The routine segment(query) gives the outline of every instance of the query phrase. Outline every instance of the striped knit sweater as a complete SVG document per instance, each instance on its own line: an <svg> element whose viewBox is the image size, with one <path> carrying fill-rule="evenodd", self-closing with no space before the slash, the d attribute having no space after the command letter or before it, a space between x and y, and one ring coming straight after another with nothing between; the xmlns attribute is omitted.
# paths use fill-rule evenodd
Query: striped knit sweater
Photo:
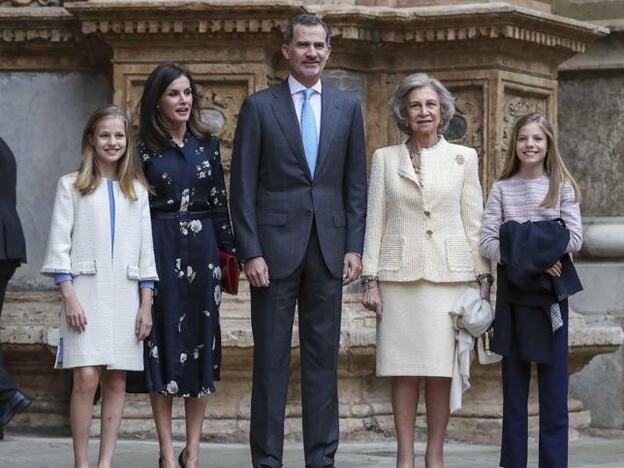
<svg viewBox="0 0 624 468"><path fill-rule="evenodd" d="M414 281L422 279L434 282L461 282L475 280L475 275L489 271L489 263L479 253L478 246L480 222L483 209L481 188L478 175L478 159L474 149L450 143L443 139L431 148L422 150L420 180L416 176L405 144L380 148L373 155L370 175L367 218L363 258L363 275L377 275L381 281Z"/></svg>
<svg viewBox="0 0 624 468"><path fill-rule="evenodd" d="M553 207L545 208L539 206L545 198L549 188L549 179L546 175L533 179L525 179L516 175L511 178L494 182L484 211L480 236L480 251L485 257L500 262L499 229L501 224L508 221L524 222L529 221L543 221L559 218L563 219L570 234L570 240L566 252L576 252L580 250L582 243L582 231L580 210L571 184L567 182L562 183L559 203Z"/></svg>

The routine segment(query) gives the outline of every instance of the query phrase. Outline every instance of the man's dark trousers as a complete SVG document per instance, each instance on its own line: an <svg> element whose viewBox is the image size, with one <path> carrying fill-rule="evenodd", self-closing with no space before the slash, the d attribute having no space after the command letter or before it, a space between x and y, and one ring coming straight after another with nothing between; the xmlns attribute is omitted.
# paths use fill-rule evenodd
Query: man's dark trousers
<svg viewBox="0 0 624 468"><path fill-rule="evenodd" d="M564 325L555 333L553 341L553 361L549 364L537 364L539 399L539 419L540 423L539 442L539 468L567 468L568 456L568 333L568 308L567 299L560 303ZM507 468L527 468L528 414L528 402L531 362L520 360L515 343L512 343L510 356L503 358L502 367L504 403L503 412L503 430L500 466Z"/></svg>
<svg viewBox="0 0 624 468"><path fill-rule="evenodd" d="M272 279L269 288L251 288L251 308L252 329L255 343L252 399L251 440L252 458L254 465L267 465L276 468L282 466L284 422L289 376L289 367L291 340L295 303L298 307L304 446L306 467L318 468L332 465L339 438L337 380L337 368L341 313L342 281L332 276L323 260L315 227L313 226L305 256L301 264L293 274L283 279Z"/></svg>
<svg viewBox="0 0 624 468"><path fill-rule="evenodd" d="M4 368L4 358L0 345L0 407L11 398L17 389L16 383ZM12 260L0 260L0 318L4 302L7 285L20 262Z"/></svg>

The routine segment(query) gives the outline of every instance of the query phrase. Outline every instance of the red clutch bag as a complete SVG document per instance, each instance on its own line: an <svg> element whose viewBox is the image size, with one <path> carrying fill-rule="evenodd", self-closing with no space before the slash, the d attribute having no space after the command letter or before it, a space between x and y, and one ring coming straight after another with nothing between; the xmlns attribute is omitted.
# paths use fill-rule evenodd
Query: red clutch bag
<svg viewBox="0 0 624 468"><path fill-rule="evenodd" d="M232 295L238 295L239 277L240 271L239 264L235 256L223 250L219 249L218 253L222 272L222 287L225 292Z"/></svg>

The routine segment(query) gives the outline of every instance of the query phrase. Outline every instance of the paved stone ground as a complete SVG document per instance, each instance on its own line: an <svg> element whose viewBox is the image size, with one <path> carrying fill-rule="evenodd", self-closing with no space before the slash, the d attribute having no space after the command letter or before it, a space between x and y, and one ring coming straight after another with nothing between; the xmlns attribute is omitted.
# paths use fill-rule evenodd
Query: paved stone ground
<svg viewBox="0 0 624 468"><path fill-rule="evenodd" d="M0 468L71 468L72 464L71 438L46 438L12 434L8 433L4 441L0 441ZM594 437L583 435L570 444L570 468L624 468L624 433L620 432L605 437ZM394 468L394 445L392 441L382 442L347 442L341 443L336 463L339 468ZM498 466L498 447L477 445L470 445L453 442L449 442L446 449L446 468L489 468ZM207 468L246 468L250 466L247 446L239 444L225 444L203 443L201 447L201 466ZM157 444L153 441L121 440L117 447L114 468L155 468L157 464ZM298 468L303 467L301 443L288 442L285 451L285 468ZM423 467L424 443L416 442L416 448L419 459L417 466ZM529 467L536 467L535 441L530 441L531 449ZM97 441L93 440L90 450L94 464L97 454ZM182 444L176 444L181 448Z"/></svg>

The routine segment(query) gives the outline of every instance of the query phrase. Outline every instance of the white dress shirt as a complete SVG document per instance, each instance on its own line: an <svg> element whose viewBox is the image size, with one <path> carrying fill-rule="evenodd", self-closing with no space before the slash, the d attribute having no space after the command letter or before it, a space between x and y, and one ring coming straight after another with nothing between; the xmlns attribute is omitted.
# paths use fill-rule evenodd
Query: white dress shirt
<svg viewBox="0 0 624 468"><path fill-rule="evenodd" d="M297 120L301 129L301 112L305 97L301 91L307 88L299 82L291 75L288 76L288 82L291 95L297 116ZM322 89L321 80L319 80L310 88L315 91L310 98L310 102L314 113L316 126L317 138L320 143L321 111L321 97Z"/></svg>

